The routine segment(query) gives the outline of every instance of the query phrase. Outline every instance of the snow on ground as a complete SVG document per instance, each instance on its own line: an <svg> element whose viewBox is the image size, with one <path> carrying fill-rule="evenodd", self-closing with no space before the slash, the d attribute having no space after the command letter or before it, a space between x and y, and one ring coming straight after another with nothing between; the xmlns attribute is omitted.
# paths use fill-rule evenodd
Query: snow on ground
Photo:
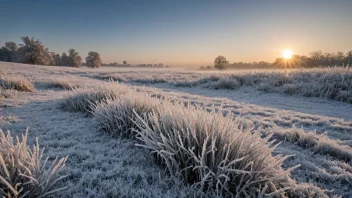
<svg viewBox="0 0 352 198"><path fill-rule="evenodd" d="M39 137L39 142L41 146L46 148L46 155L63 157L69 155L67 169L70 177L65 181L69 188L62 197L190 197L194 191L184 185L165 180L163 172L144 156L144 151L136 147L132 141L112 138L97 129L96 125L90 118L78 113L69 113L58 109L58 100L63 96L65 91L48 88L45 84L52 79L62 78L69 81L74 85L88 86L105 83L95 76L100 74L126 72L135 76L155 75L162 76L203 75L198 72L188 70L176 69L122 68L102 68L98 69L38 66L0 62L0 74L21 75L34 81L36 86L36 91L31 93L20 92L13 98L7 98L0 100L0 128L7 129L16 134L23 133L29 126L29 140L32 145L35 141L35 137ZM224 111L230 112L248 119L268 129L283 130L294 127L301 128L306 132L316 130L318 134L328 132L328 138L337 144L345 146L351 149L352 117L352 105L323 99L281 95L272 93L266 94L247 87L230 91L199 88L189 88L175 87L165 83L148 85L134 84L142 87L146 90L174 99L210 106L221 106ZM282 154L296 154L285 162L285 168L301 163L301 167L292 172L292 177L301 183L312 183L326 190L333 190L330 195L337 194L346 197L352 196L352 185L349 181L352 177L352 163L326 154L317 153L311 149L304 148L284 140L275 152Z"/></svg>

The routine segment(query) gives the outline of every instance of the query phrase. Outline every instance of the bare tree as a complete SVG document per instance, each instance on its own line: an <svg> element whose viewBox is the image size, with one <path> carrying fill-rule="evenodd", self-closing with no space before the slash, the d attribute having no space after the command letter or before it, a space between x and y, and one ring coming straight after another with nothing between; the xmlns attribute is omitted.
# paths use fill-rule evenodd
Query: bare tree
<svg viewBox="0 0 352 198"><path fill-rule="evenodd" d="M344 53L339 51L340 52L337 52L334 58L335 58L335 64L338 65L342 65L344 63L345 57Z"/></svg>
<svg viewBox="0 0 352 198"><path fill-rule="evenodd" d="M99 53L98 52L94 52L92 51L90 52L89 52L87 57L86 58L86 63L88 67L97 68L99 68L102 63L102 61Z"/></svg>
<svg viewBox="0 0 352 198"><path fill-rule="evenodd" d="M125 59L123 62L123 65L127 65L127 61Z"/></svg>
<svg viewBox="0 0 352 198"><path fill-rule="evenodd" d="M220 70L225 69L228 65L229 62L228 62L224 56L219 56L215 59L214 64L215 68L219 69Z"/></svg>
<svg viewBox="0 0 352 198"><path fill-rule="evenodd" d="M334 55L333 53L324 53L325 59L325 64L330 64L332 61L332 59Z"/></svg>
<svg viewBox="0 0 352 198"><path fill-rule="evenodd" d="M318 64L318 61L322 58L323 54L324 53L320 50L316 51L310 53L310 57L313 59L315 64Z"/></svg>

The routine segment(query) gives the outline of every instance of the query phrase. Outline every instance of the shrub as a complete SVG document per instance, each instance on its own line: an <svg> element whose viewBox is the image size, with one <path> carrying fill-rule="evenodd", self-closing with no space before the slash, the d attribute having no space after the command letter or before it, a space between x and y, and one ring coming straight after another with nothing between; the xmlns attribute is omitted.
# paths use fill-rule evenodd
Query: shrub
<svg viewBox="0 0 352 198"><path fill-rule="evenodd" d="M62 79L55 79L51 81L51 87L56 88L57 88L68 90L73 89L73 87L69 81Z"/></svg>
<svg viewBox="0 0 352 198"><path fill-rule="evenodd" d="M286 171L282 169L282 162L288 157L273 156L272 153L276 146L272 141L268 143L269 136L263 139L259 137L259 132L253 132L251 128L242 127L251 125L245 121L239 119L233 120L233 115L223 116L221 112L216 113L215 110L208 112L198 107L192 106L186 107L181 104L170 105L166 103L152 113L140 115L136 112L138 130L135 130L141 143L136 145L146 148L151 151L156 162L164 166L170 175L179 177L183 180L196 186L204 190L214 190L218 195L223 194L231 194L237 197L250 196L257 196L261 193L277 193L293 184L288 175L291 169Z"/></svg>
<svg viewBox="0 0 352 198"><path fill-rule="evenodd" d="M0 77L0 84L3 89L14 89L18 91L30 92L34 91L34 88L32 82L31 82L26 79L22 77L16 76L5 76Z"/></svg>
<svg viewBox="0 0 352 198"><path fill-rule="evenodd" d="M92 113L92 107L98 103L104 102L108 99L111 100L115 100L118 95L127 91L124 88L124 86L118 86L118 84L113 82L108 82L110 83L94 87L86 88L75 89L71 91L60 101L60 105L62 109L73 112L77 112Z"/></svg>
<svg viewBox="0 0 352 198"><path fill-rule="evenodd" d="M17 136L15 145L9 131L7 135L0 129L0 195L3 197L44 197L53 196L66 188L58 188L58 183L67 176L60 176L60 172L63 170L67 158L62 158L59 160L55 159L49 168L47 164L48 158L46 158L42 164L43 149L41 152L37 141L36 145L34 145L32 151L27 144L28 129L25 135L22 135L22 142Z"/></svg>

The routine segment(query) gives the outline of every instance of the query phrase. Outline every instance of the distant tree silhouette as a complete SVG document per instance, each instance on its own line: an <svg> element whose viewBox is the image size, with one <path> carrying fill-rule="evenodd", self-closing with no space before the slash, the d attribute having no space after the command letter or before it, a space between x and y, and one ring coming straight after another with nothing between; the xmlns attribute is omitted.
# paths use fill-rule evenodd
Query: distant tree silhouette
<svg viewBox="0 0 352 198"><path fill-rule="evenodd" d="M61 58L61 62L62 66L70 66L70 59L68 55L64 52L63 51Z"/></svg>
<svg viewBox="0 0 352 198"><path fill-rule="evenodd" d="M343 64L345 57L344 53L339 51L339 52L336 53L335 58L335 62L339 65Z"/></svg>
<svg viewBox="0 0 352 198"><path fill-rule="evenodd" d="M50 58L49 63L50 66L55 66L56 64L55 58L56 54L55 52L49 52L50 57L49 60Z"/></svg>
<svg viewBox="0 0 352 198"><path fill-rule="evenodd" d="M97 68L99 68L102 63L102 61L99 53L98 52L94 52L92 51L90 52L89 52L87 57L86 58L86 63L88 67Z"/></svg>
<svg viewBox="0 0 352 198"><path fill-rule="evenodd" d="M76 49L71 49L67 52L69 52L69 66L78 67L81 65L82 61L82 60L81 56L77 55L80 54L74 50Z"/></svg>
<svg viewBox="0 0 352 198"><path fill-rule="evenodd" d="M14 42L5 42L5 46L0 49L0 60L3 61L13 62L17 62L19 61L18 52L18 45Z"/></svg>
<svg viewBox="0 0 352 198"><path fill-rule="evenodd" d="M0 61L14 62L18 62L30 64L48 65L67 66L78 67L84 64L93 67L98 67L102 64L100 55L96 52L89 52L86 63L82 63L82 57L73 49L68 50L68 54L63 52L62 55L51 52L38 40L34 39L35 38L26 36L21 38L24 43L18 45L14 42L5 42L5 45L0 47ZM289 66L293 68L323 66L352 66L352 49L346 53L342 52L331 53L318 50L309 54L309 56L301 55L293 55L289 62ZM221 70L227 68L231 68L235 69L240 68L246 69L253 68L274 68L285 62L281 57L276 59L274 63L269 63L264 61L256 62L236 62L229 64L225 57L220 56L215 59L214 64L216 68ZM161 63L157 64L146 63L137 65L137 66L146 67L169 67ZM114 66L118 66L118 63L111 63L103 65ZM129 66L126 60L122 62L124 66Z"/></svg>
<svg viewBox="0 0 352 198"><path fill-rule="evenodd" d="M64 65L62 63L61 56L59 54L55 54L54 57L55 65L60 66Z"/></svg>
<svg viewBox="0 0 352 198"><path fill-rule="evenodd" d="M310 57L313 59L315 64L318 64L320 60L321 60L323 56L323 52L320 50L316 51L310 53Z"/></svg>
<svg viewBox="0 0 352 198"><path fill-rule="evenodd" d="M224 56L219 56L215 59L214 64L215 68L219 69L220 70L225 69L228 65L229 62L228 62Z"/></svg>
<svg viewBox="0 0 352 198"><path fill-rule="evenodd" d="M352 62L352 50L348 52L347 54L348 60L348 64L347 62L348 66L351 66Z"/></svg>
<svg viewBox="0 0 352 198"><path fill-rule="evenodd" d="M24 44L23 46L18 49L19 54L20 56L21 62L30 64L41 65L47 65L51 62L51 57L48 50L39 40L35 40L34 37L30 38L27 36L28 37L23 37L21 38Z"/></svg>

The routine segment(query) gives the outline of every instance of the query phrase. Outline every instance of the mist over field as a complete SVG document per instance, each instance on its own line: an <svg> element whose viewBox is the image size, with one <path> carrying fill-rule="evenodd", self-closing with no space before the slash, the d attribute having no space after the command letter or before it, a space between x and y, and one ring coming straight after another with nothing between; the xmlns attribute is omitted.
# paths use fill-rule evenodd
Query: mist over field
<svg viewBox="0 0 352 198"><path fill-rule="evenodd" d="M18 1L0 1L0 121L0 197L14 198L63 197L85 198L150 197L170 198L219 197L228 198L256 197L305 198L352 197L352 45L350 25L352 2L343 0L317 2L312 0L282 1L201 1L68 1Z"/></svg>

